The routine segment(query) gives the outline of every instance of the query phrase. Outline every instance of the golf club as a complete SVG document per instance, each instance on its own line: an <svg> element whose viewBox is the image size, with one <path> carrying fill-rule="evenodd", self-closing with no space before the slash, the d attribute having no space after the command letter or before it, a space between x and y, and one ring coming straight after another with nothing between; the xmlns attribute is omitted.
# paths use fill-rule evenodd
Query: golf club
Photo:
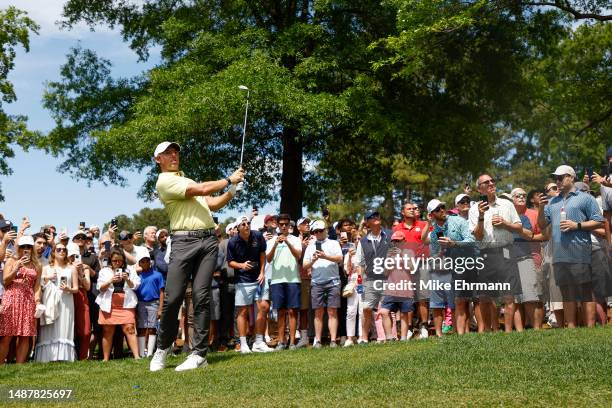
<svg viewBox="0 0 612 408"><path fill-rule="evenodd" d="M248 113L249 104L250 92L249 88L241 84L238 88L242 90L246 90L247 92L247 96L245 112L243 128L242 145L241 150L240 163L240 167L242 167L243 161L244 146L246 133L246 129Z"/></svg>

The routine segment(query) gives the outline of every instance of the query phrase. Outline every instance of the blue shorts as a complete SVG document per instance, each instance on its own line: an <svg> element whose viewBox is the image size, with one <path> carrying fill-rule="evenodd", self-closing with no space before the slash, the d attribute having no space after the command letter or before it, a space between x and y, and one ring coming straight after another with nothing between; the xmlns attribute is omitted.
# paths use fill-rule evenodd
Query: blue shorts
<svg viewBox="0 0 612 408"><path fill-rule="evenodd" d="M272 307L275 309L299 309L301 306L301 283L278 283L270 285L270 291L272 303Z"/></svg>
<svg viewBox="0 0 612 408"><path fill-rule="evenodd" d="M397 312L398 310L402 313L407 313L413 310L414 300L412 299L400 298L396 298L389 296L385 296L382 300L381 305L381 309L385 309L393 312Z"/></svg>
<svg viewBox="0 0 612 408"><path fill-rule="evenodd" d="M266 281L260 285L256 282L252 283L235 283L235 306L247 306L253 304L257 301L265 300L269 300L269 287Z"/></svg>
<svg viewBox="0 0 612 408"><path fill-rule="evenodd" d="M448 272L442 272L432 271L430 274L430 279L433 281L437 281L441 283L449 283L451 288L450 290L437 289L431 291L429 303L429 308L444 308L447 306L451 309L455 309L455 305L454 301L455 297L455 292L453 288L453 282L452 273Z"/></svg>

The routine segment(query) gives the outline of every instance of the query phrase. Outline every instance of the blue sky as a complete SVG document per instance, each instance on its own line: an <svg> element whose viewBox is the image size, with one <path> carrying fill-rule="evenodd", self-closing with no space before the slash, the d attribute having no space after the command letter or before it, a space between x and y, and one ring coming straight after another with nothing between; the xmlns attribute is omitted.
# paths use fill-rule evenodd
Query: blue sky
<svg viewBox="0 0 612 408"><path fill-rule="evenodd" d="M60 229L66 228L70 232L77 228L80 221L85 221L88 225L105 223L118 214L132 215L144 207L161 207L160 201L146 202L138 198L137 193L145 177L135 173L125 173L129 182L128 187L106 186L94 182L89 188L85 181L76 180L70 175L61 173L58 168L63 161L39 151L24 152L15 147L15 158L8 160L14 174L7 176L0 176L5 202L0 203L0 213L15 223L25 216L29 216L34 232L44 223L51 223ZM16 59L15 68L9 75L9 80L14 84L18 100L10 105L3 105L8 114L22 114L28 116L28 125L30 129L46 132L53 128L54 124L48 111L43 108L41 102L45 81L59 80L59 70L70 48L78 45L95 50L100 56L113 62L113 75L127 77L135 75L154 66L159 60L159 53L152 52L150 60L144 63L137 61L137 57L122 40L119 32L101 26L93 32L83 25L68 31L60 29L55 22L60 20L64 0L9 0L8 4L25 11L41 26L39 34L31 36L29 53L20 50ZM237 216L237 210L217 213L221 221L230 216ZM261 208L260 213L274 212L276 204Z"/></svg>

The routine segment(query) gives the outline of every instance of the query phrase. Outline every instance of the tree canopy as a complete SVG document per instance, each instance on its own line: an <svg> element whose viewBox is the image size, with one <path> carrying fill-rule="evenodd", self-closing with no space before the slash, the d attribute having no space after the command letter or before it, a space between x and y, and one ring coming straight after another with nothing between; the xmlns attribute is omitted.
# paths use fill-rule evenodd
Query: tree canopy
<svg viewBox="0 0 612 408"><path fill-rule="evenodd" d="M424 199L457 191L483 168L503 174L507 181L540 183L522 168L539 168L544 173L560 161L571 163L599 159L603 146L612 142L610 132L610 27L605 21L606 5L600 1L553 2L422 0L332 0L254 1L248 0L208 1L168 0L133 3L125 0L68 0L63 11L67 29L80 22L116 26L139 57L146 60L153 46L162 49L160 65L135 78L112 78L110 62L87 49L73 49L61 70L62 80L49 83L43 100L57 124L49 134L31 138L31 143L54 154L65 154L67 168L79 177L111 183L124 183L123 170L135 170L149 174L140 194L151 200L158 171L150 157L156 144L167 139L182 144L182 169L195 180L221 178L238 166L245 98L237 86L243 84L252 89L245 155L247 188L233 205L259 204L280 200L280 210L298 218L304 205L312 211L325 202L341 203L379 198L391 213L397 198Z"/></svg>

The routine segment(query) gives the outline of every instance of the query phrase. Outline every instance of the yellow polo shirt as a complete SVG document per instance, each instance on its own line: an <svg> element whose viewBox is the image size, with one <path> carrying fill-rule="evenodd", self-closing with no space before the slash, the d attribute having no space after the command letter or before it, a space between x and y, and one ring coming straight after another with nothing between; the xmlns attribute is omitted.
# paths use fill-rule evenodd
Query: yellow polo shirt
<svg viewBox="0 0 612 408"><path fill-rule="evenodd" d="M157 192L160 199L165 206L170 220L170 227L172 231L195 230L214 228L214 222L205 198L201 196L191 197L184 196L188 185L195 182L191 179L184 177L184 172L162 172L159 176L156 185Z"/></svg>

